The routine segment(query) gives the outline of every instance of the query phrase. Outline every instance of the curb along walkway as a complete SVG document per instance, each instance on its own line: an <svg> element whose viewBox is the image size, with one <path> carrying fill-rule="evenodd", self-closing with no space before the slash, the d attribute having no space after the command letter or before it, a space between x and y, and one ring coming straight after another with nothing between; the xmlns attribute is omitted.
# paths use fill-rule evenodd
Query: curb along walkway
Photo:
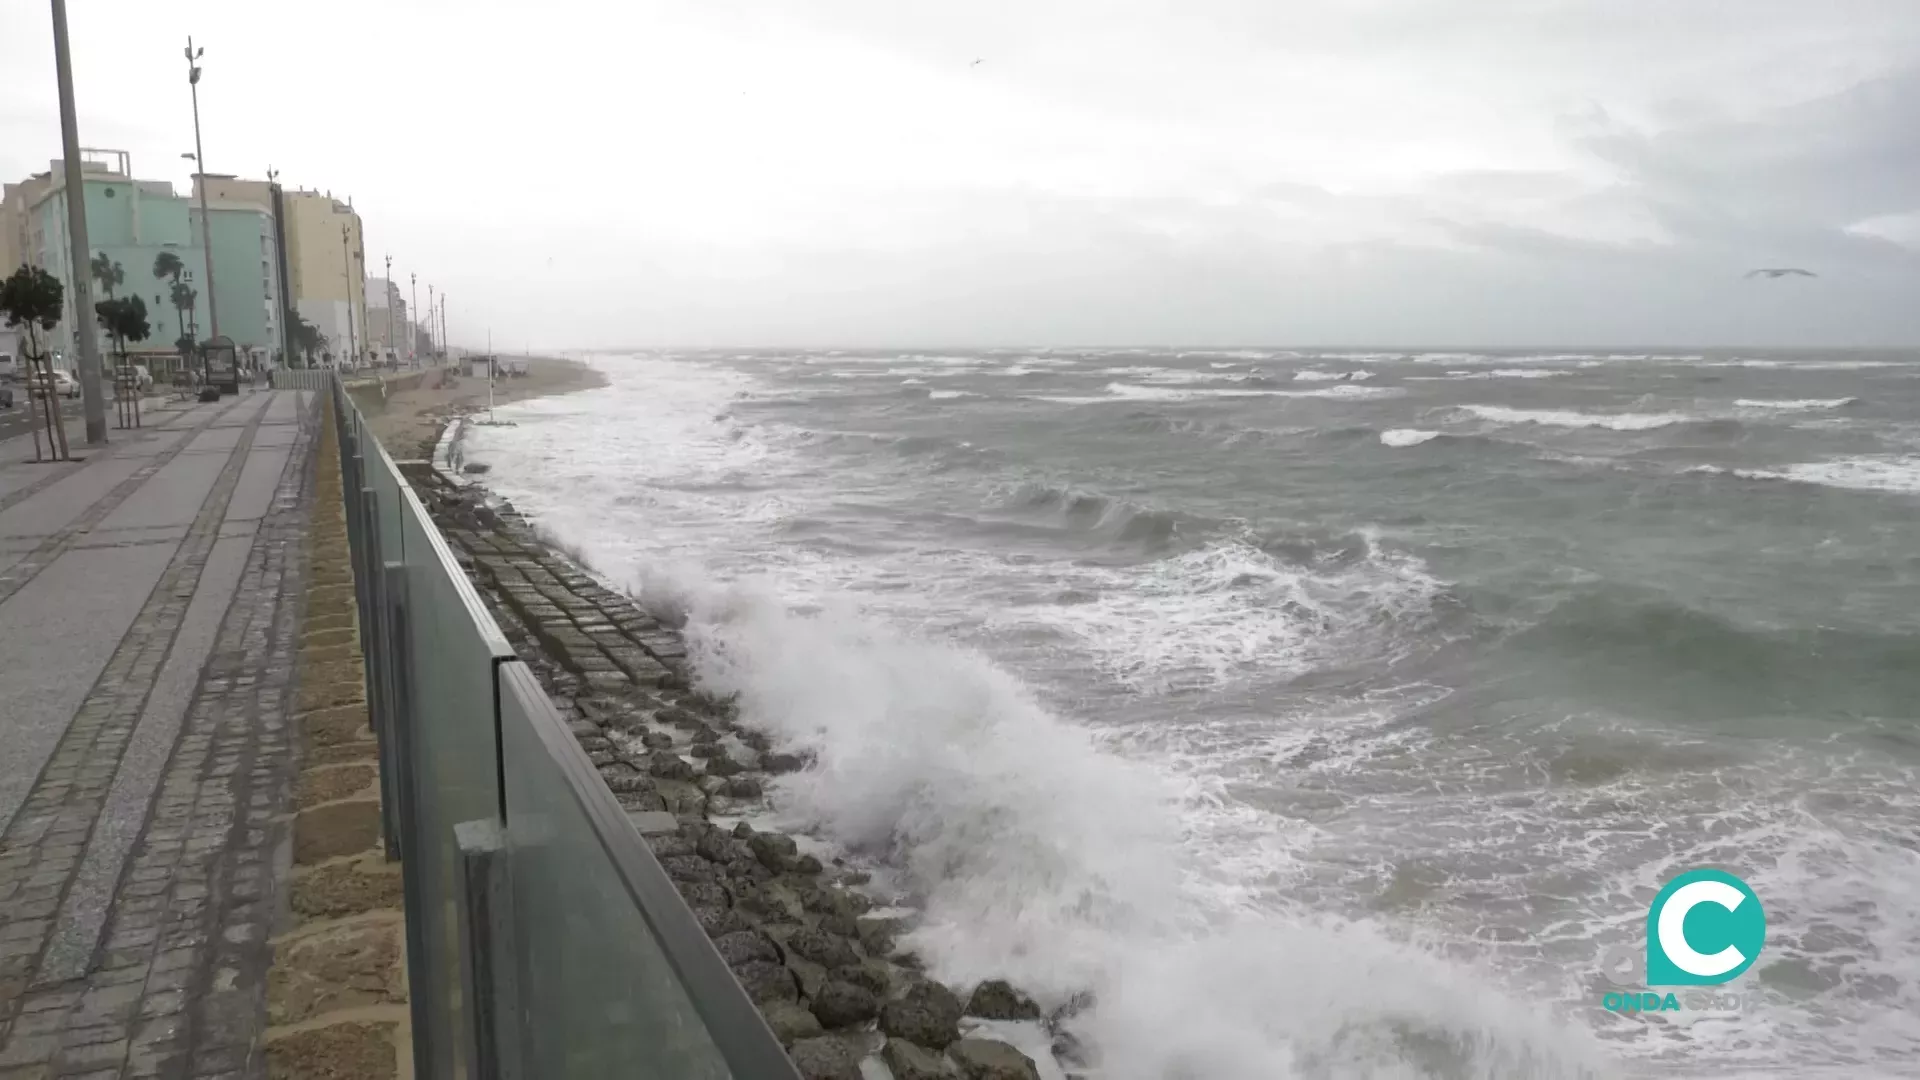
<svg viewBox="0 0 1920 1080"><path fill-rule="evenodd" d="M110 447L74 449L85 461L55 466L24 464L32 449L22 438L0 441L0 1011L0 1077L214 1077L263 1075L269 938L281 925L289 808L297 753L296 651L304 601L317 413L312 393L252 392L216 403L154 410L140 431L110 431Z"/></svg>

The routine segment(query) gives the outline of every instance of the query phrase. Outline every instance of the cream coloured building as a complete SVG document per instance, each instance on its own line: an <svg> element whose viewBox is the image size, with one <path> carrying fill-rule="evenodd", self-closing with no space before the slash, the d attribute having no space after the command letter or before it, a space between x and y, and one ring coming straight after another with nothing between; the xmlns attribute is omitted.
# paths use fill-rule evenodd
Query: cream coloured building
<svg viewBox="0 0 1920 1080"><path fill-rule="evenodd" d="M364 242L361 219L350 204L318 192L289 190L282 195L288 251L290 287L300 314L329 337L329 351L337 358L356 354L364 362L368 349Z"/></svg>

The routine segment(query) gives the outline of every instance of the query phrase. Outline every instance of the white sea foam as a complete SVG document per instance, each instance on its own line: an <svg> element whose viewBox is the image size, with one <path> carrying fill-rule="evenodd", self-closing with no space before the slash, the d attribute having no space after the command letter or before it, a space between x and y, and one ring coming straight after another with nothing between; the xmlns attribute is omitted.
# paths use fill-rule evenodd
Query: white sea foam
<svg viewBox="0 0 1920 1080"><path fill-rule="evenodd" d="M1839 408L1853 403L1857 400L1851 396L1831 399L1737 399L1735 403L1739 408L1791 411L1801 411Z"/></svg>
<svg viewBox="0 0 1920 1080"><path fill-rule="evenodd" d="M1913 368L1920 371L1920 363L1882 360L1784 360L1736 357L1728 359L1701 362L1700 367L1732 367L1800 371L1851 371L1896 368Z"/></svg>
<svg viewBox="0 0 1920 1080"><path fill-rule="evenodd" d="M1394 396L1400 391L1384 387L1366 387L1342 384L1306 391L1248 388L1177 388L1117 383L1109 383L1106 389L1114 400L1132 400L1185 401L1206 398L1261 397L1313 398L1337 399Z"/></svg>
<svg viewBox="0 0 1920 1080"><path fill-rule="evenodd" d="M1709 465L1695 466L1687 471L1729 475L1745 479L1793 481L1846 490L1908 494L1920 493L1920 455L1900 456L1855 456L1819 462L1797 463L1774 469L1732 469Z"/></svg>
<svg viewBox="0 0 1920 1080"><path fill-rule="evenodd" d="M1495 369L1484 371L1449 371L1443 376L1408 376L1409 381L1450 381L1504 379L1544 379L1570 376L1573 372L1563 369L1537 368L1521 368L1517 369Z"/></svg>
<svg viewBox="0 0 1920 1080"><path fill-rule="evenodd" d="M1335 381L1358 382L1373 379L1374 372L1363 369L1347 372L1335 372L1318 369L1306 369L1295 372L1293 381L1306 382L1331 382Z"/></svg>
<svg viewBox="0 0 1920 1080"><path fill-rule="evenodd" d="M1511 425L1532 424L1566 428L1603 428L1619 431L1637 431L1654 429L1692 421L1699 418L1682 413L1642 413L1596 414L1567 410L1526 410L1484 405L1460 405L1463 411L1488 422Z"/></svg>
<svg viewBox="0 0 1920 1080"><path fill-rule="evenodd" d="M1442 432L1416 429L1392 429L1384 431L1380 434L1380 441L1388 447L1407 447L1421 444L1441 436Z"/></svg>
<svg viewBox="0 0 1920 1080"><path fill-rule="evenodd" d="M1177 777L1107 750L1085 729L1057 718L1007 673L971 651L900 635L837 606L798 615L768 592L736 587L690 594L690 637L703 686L738 696L743 721L768 732L779 746L811 752L814 766L779 781L772 793L787 818L803 821L846 849L887 856L925 912L904 943L924 956L934 974L959 986L998 975L1034 992L1047 1006L1089 990L1094 1003L1069 1023L1105 1078L1125 1080L1184 1075L1240 1080L1299 1075L1416 1075L1437 1063L1420 1061L1424 1039L1462 1045L1480 1076L1572 1075L1597 1059L1588 1043L1464 968L1358 922L1237 906L1187 832L1208 808Z"/></svg>
<svg viewBox="0 0 1920 1080"><path fill-rule="evenodd" d="M951 390L935 390L928 393L929 400L944 400L973 397L978 397L982 395L967 391Z"/></svg>

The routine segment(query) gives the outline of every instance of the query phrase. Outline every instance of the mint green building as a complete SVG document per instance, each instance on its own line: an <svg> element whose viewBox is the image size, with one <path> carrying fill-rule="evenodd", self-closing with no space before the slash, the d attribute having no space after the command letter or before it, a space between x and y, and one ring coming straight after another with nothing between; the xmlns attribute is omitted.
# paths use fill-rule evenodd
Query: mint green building
<svg viewBox="0 0 1920 1080"><path fill-rule="evenodd" d="M120 265L125 279L114 295L139 295L146 303L151 330L149 340L129 347L129 353L165 371L177 362L176 340L185 332L202 341L212 336L199 206L164 182L132 179L125 153L108 151L113 164L85 161L83 180L88 237L93 254L103 253ZM241 356L261 363L282 350L276 268L275 232L270 209L245 203L212 201L209 208L220 334L232 339ZM67 237L67 193L58 161L41 181L28 209L27 258L57 276L66 288L68 310L50 338L63 367L74 367L74 274ZM193 308L180 312L170 302L173 278L154 276L155 260L168 251L181 260L180 280L200 294ZM89 281L90 268L82 265L77 272ZM104 354L111 346L104 336L99 344ZM95 300L106 298L94 283Z"/></svg>

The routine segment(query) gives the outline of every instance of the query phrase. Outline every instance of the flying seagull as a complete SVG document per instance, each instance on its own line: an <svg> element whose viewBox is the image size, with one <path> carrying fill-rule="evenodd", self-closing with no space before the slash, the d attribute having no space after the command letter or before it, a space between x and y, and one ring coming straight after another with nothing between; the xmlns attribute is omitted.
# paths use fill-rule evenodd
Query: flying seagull
<svg viewBox="0 0 1920 1080"><path fill-rule="evenodd" d="M1761 268L1755 269L1746 274L1747 278L1762 276L1772 279L1793 275L1797 276L1816 277L1816 273L1800 268L1787 267L1783 268Z"/></svg>
<svg viewBox="0 0 1920 1080"><path fill-rule="evenodd" d="M984 58L977 58L970 63L969 67L977 66L984 62Z"/></svg>

